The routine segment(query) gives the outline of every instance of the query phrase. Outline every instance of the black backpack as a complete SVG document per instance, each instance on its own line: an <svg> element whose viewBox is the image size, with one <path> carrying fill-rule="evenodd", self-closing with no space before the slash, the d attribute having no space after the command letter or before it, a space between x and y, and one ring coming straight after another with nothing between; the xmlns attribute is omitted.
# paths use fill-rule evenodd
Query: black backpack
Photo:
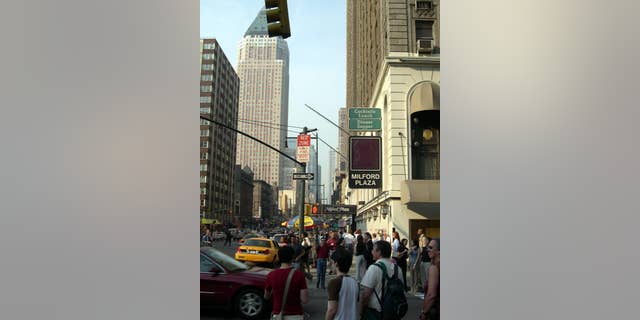
<svg viewBox="0 0 640 320"><path fill-rule="evenodd" d="M398 275L398 266L394 264L394 274L392 277L388 277L387 273L386 266L378 263L373 264L383 271L382 293L382 297L378 297L378 294L373 290L381 306L383 320L400 319L406 315L408 308L407 300L405 294L405 288L404 284Z"/></svg>

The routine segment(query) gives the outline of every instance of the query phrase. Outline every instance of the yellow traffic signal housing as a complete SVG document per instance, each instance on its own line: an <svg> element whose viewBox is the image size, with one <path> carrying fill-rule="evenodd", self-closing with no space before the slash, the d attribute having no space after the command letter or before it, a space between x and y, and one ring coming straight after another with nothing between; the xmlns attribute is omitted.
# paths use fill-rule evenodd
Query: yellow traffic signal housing
<svg viewBox="0 0 640 320"><path fill-rule="evenodd" d="M290 24L288 15L287 0L265 0L266 13L268 32L269 36L272 37L280 36L285 39L291 36L290 28Z"/></svg>
<svg viewBox="0 0 640 320"><path fill-rule="evenodd" d="M304 207L304 212L305 216L311 215L310 214L312 211L311 205L309 204L305 204Z"/></svg>

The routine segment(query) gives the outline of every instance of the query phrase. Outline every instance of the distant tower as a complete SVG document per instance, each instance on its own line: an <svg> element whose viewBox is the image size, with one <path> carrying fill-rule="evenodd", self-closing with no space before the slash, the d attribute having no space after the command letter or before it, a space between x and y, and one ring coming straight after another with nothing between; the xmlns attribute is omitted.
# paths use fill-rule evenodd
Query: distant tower
<svg viewBox="0 0 640 320"><path fill-rule="evenodd" d="M247 30L239 45L238 64L237 70L240 80L238 129L263 141L284 152L287 133L288 115L289 53L286 41L279 37L275 38L268 38L266 14L264 7ZM243 167L248 166L254 173L254 179L264 181L272 185L284 185L283 162L289 161L276 152L241 135L237 135L237 145L236 162Z"/></svg>

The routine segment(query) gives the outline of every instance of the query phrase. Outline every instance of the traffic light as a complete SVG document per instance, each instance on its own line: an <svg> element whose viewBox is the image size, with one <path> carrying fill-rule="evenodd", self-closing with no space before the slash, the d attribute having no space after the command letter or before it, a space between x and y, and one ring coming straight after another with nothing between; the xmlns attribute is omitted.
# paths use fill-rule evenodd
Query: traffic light
<svg viewBox="0 0 640 320"><path fill-rule="evenodd" d="M314 203L311 209L312 214L316 215L319 214L319 204L315 203L315 205Z"/></svg>
<svg viewBox="0 0 640 320"><path fill-rule="evenodd" d="M273 37L280 36L285 39L291 36L290 29L290 24L288 15L287 2L286 0L265 0L266 14L268 25L268 31L269 37Z"/></svg>

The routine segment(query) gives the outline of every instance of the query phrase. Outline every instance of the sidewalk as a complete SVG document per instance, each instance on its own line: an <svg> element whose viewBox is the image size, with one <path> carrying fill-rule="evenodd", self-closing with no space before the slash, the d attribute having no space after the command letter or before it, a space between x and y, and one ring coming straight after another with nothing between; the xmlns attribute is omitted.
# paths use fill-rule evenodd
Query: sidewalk
<svg viewBox="0 0 640 320"><path fill-rule="evenodd" d="M310 303L305 306L305 312L309 313L312 317L312 319L319 319L324 316L326 309L326 304L328 297L325 289L316 289L317 275L316 267L312 267L311 272L313 276L313 280L307 280L307 284L309 293ZM422 306L424 295L421 293L415 294L407 291L406 295L408 306L408 311L403 319L418 319ZM327 271L325 285L328 285L329 281L335 278L337 275L329 275L328 271L329 267L327 267ZM349 272L350 276L355 277L355 256ZM407 281L410 282L410 278L407 274Z"/></svg>

